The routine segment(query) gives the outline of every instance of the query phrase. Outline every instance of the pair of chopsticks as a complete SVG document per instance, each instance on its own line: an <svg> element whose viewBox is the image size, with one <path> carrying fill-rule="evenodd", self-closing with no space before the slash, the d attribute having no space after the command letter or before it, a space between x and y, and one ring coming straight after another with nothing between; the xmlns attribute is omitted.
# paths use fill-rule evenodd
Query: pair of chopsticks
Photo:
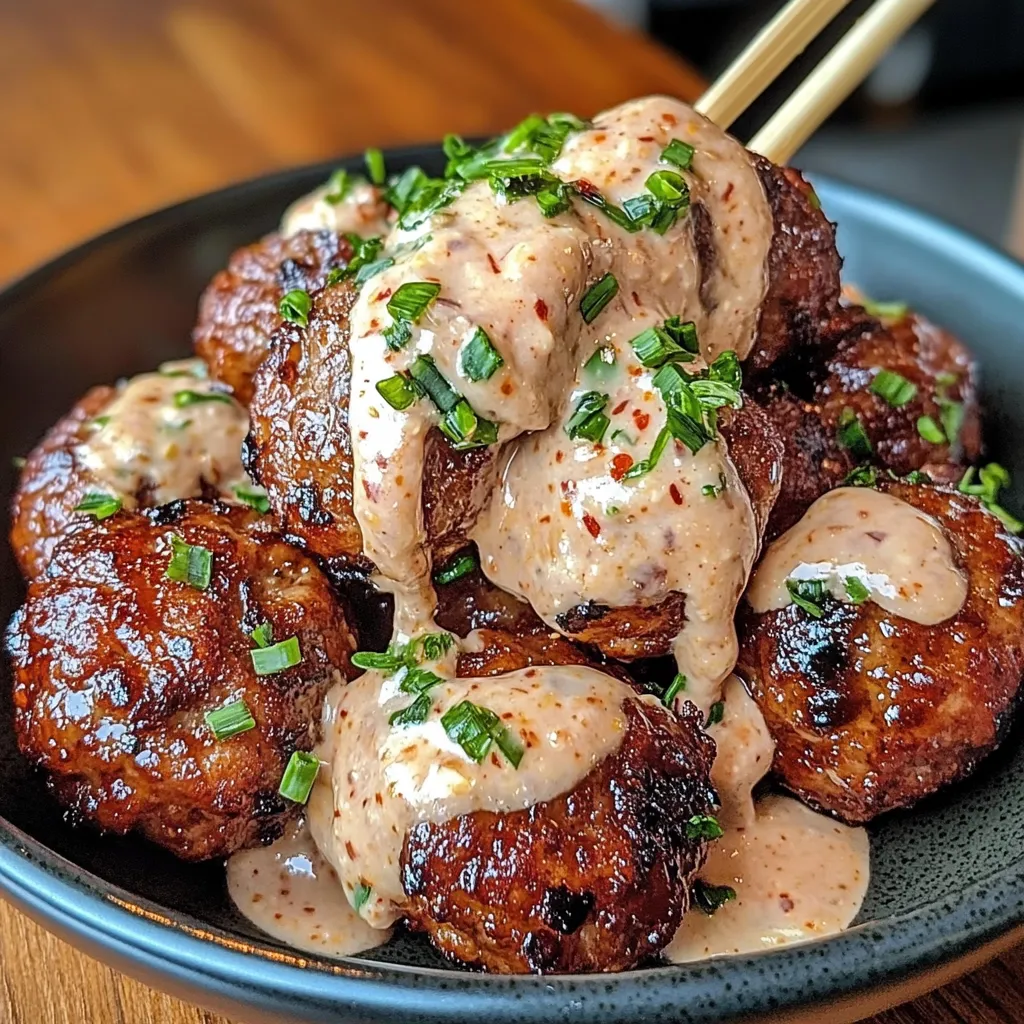
<svg viewBox="0 0 1024 1024"><path fill-rule="evenodd" d="M877 0L749 142L748 148L779 164L785 164L822 123L864 79L892 45L935 0ZM726 130L847 4L850 0L790 0L695 104L697 110Z"/></svg>

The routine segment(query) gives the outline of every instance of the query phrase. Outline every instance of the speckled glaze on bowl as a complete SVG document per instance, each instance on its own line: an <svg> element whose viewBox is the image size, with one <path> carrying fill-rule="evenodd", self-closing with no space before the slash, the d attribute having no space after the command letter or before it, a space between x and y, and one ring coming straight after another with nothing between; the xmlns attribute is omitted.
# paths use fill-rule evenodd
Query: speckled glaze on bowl
<svg viewBox="0 0 1024 1024"><path fill-rule="evenodd" d="M748 1019L852 1021L949 980L1024 937L1024 757L1017 728L974 777L908 813L892 815L871 828L873 879L856 925L839 937L775 951L684 966L658 966L625 974L570 977L490 977L451 969L419 938L403 935L379 949L339 963L305 958L258 933L230 906L220 864L187 866L145 843L70 829L14 746L9 705L10 677L4 664L0 721L0 888L5 896L52 930L112 965L193 1001L251 1021L534 1023L585 1018L591 1024L631 1021L718 1022ZM0 294L0 378L6 386L0 408L0 493L9 494L15 482L12 462L90 385L144 370L186 352L198 293L234 247L272 229L286 204L327 177L328 166L276 175L189 201L115 229L34 272ZM991 454L1024 478L1024 268L954 230L887 200L832 182L815 182L827 213L838 222L847 278L880 299L904 299L965 338L980 357ZM0 590L0 612L5 622L21 599L21 583L4 544ZM432 148L389 153L391 170L416 161L437 171L442 157Z"/></svg>

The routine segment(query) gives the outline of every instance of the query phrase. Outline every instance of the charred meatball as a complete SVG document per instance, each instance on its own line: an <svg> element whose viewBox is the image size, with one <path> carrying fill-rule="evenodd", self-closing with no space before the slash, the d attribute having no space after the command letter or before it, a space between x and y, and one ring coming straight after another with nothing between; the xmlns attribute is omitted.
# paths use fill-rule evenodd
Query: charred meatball
<svg viewBox="0 0 1024 1024"><path fill-rule="evenodd" d="M258 502L241 465L240 450L248 426L245 409L209 382L198 359L165 365L163 371L138 375L113 387L94 387L52 428L27 458L12 504L10 541L23 573L31 579L45 570L55 545L64 535L94 523L93 516L107 514L114 508L148 508L174 500L194 497L235 499L248 493ZM108 499L91 505L92 513L77 508L89 494Z"/></svg>
<svg viewBox="0 0 1024 1024"><path fill-rule="evenodd" d="M182 501L147 513L119 513L86 532L73 533L55 548L48 572L29 584L27 600L9 625L5 644L13 663L15 726L23 754L47 771L52 789L74 818L120 834L134 829L188 861L217 857L276 838L295 808L277 794L282 773L293 750L309 750L315 741L321 700L328 687L348 670L354 640L327 581L311 559L269 531L265 520L242 508ZM257 627L262 641L297 639L301 662L272 674L258 675L251 656ZM182 582L167 575L174 548L182 542L211 552L209 581ZM204 716L235 701L244 701L257 725L250 730L218 742Z"/></svg>
<svg viewBox="0 0 1024 1024"><path fill-rule="evenodd" d="M348 320L357 292L348 281L327 288L314 298L307 329L285 324L275 337L271 352L255 377L251 408L251 430L245 454L248 471L265 487L281 530L324 559L370 568L362 554L362 536L352 508L353 465L348 415L351 363L348 345ZM436 428L428 435L424 469L423 510L427 530L437 562L466 543L464 532L482 488L488 487L493 476L494 454L490 449L456 451Z"/></svg>
<svg viewBox="0 0 1024 1024"><path fill-rule="evenodd" d="M628 723L620 748L597 765L570 793L527 809L503 814L477 810L441 824L420 823L406 835L402 866L409 924L428 933L432 941L448 958L501 973L614 971L628 969L662 948L674 933L688 905L688 889L705 859L705 842L686 837L690 817L711 812L713 797L709 776L715 745L701 730L699 713L688 703L676 714L650 701L631 700L624 705ZM459 675L498 674L533 665L561 663L565 650L545 652L534 643L487 632L483 654L460 657Z"/></svg>
<svg viewBox="0 0 1024 1024"><path fill-rule="evenodd" d="M871 600L858 604L827 600L818 619L794 604L757 616L745 603L740 616L740 668L776 742L774 769L785 785L804 800L850 823L865 822L890 809L909 806L940 787L966 775L1002 738L1013 710L1024 665L1024 567L1018 542L974 498L943 488L885 482L879 488L926 513L942 528L967 579L967 599L957 614L936 625L923 625L887 611Z"/></svg>
<svg viewBox="0 0 1024 1024"><path fill-rule="evenodd" d="M193 340L195 351L209 366L211 375L228 386L239 401L247 405L252 396L252 377L267 354L272 334L283 323L278 309L282 297L291 290L301 290L311 294L321 289L331 268L346 266L352 254L351 242L331 230L301 231L287 237L274 233L252 245L241 248L232 255L226 268L214 277L202 295Z"/></svg>

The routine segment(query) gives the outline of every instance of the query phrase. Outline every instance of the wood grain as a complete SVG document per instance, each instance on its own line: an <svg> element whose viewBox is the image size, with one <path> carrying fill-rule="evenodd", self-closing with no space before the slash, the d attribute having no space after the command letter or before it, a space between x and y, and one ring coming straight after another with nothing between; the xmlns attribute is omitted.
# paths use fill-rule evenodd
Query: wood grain
<svg viewBox="0 0 1024 1024"><path fill-rule="evenodd" d="M635 95L659 91L694 99L703 84L692 70L648 40L615 27L591 11L565 0L19 0L0 0L0 279L11 276L102 228L168 202L266 171L379 145L436 139L447 130L481 135L501 129L532 110L570 109L585 115ZM0 1024L225 1024L222 1018L158 993L80 954L7 906L0 903ZM958 983L874 1019L876 1024L1024 1024L1024 952L1017 951Z"/></svg>

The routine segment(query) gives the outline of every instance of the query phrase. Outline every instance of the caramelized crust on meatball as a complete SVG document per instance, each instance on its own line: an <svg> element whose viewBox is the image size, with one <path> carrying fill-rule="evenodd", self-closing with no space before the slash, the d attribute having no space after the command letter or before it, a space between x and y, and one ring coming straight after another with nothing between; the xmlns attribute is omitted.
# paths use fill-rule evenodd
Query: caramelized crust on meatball
<svg viewBox="0 0 1024 1024"><path fill-rule="evenodd" d="M406 912L411 926L424 931L447 958L500 973L613 971L629 969L661 949L673 935L688 905L690 885L705 860L706 842L686 837L690 816L709 813L714 799L709 778L715 743L702 731L699 712L688 702L675 714L651 702L631 701L624 705L628 723L620 748L595 767L570 793L528 809L504 814L478 810L441 824L421 823L408 832L402 854L403 884L409 898ZM534 645L488 635L485 650L497 651L489 665L487 655L460 657L459 674L496 674L538 664L562 663L565 648L545 654Z"/></svg>
<svg viewBox="0 0 1024 1024"><path fill-rule="evenodd" d="M885 483L880 488L931 516L945 532L970 585L965 604L954 617L932 627L887 612L871 600L859 605L827 600L819 620L794 605L756 616L744 602L739 621L741 638L740 668L776 742L775 772L787 787L807 802L850 823L863 823L886 811L909 806L948 783L965 776L1001 740L1014 708L1024 665L1024 569L1019 542L1006 534L999 520L970 497L944 488Z"/></svg>
<svg viewBox="0 0 1024 1024"><path fill-rule="evenodd" d="M311 294L321 289L331 269L336 266L344 267L353 254L349 240L331 231L299 231L287 238L274 232L256 243L236 250L229 259L228 266L213 278L200 299L197 324L192 334L195 352L208 364L211 376L229 386L240 402L248 406L252 393L252 377L267 354L271 337L282 321L279 311L280 300L288 291L301 290Z"/></svg>
<svg viewBox="0 0 1024 1024"><path fill-rule="evenodd" d="M5 643L13 663L15 723L21 751L47 772L53 791L75 818L121 834L134 829L188 861L217 857L276 838L296 808L277 794L282 774L293 750L310 750L317 736L321 700L329 686L348 670L355 642L327 581L312 560L268 530L265 520L244 509L181 501L147 513L120 513L58 544L49 571L29 585L27 599L9 626ZM278 642L297 636L302 662L275 674L257 675L251 655L253 629L267 625ZM211 582L203 589L166 577L174 536L212 551ZM257 726L219 742L204 718L207 713L243 699Z"/></svg>
<svg viewBox="0 0 1024 1024"><path fill-rule="evenodd" d="M286 323L276 334L270 354L255 376L250 412L251 430L244 454L247 471L265 487L281 530L322 558L371 568L362 553L362 536L352 508L353 461L348 416L351 364L349 349L349 317L357 292L348 281L324 289L313 301L307 329ZM465 544L465 534L493 477L496 455L490 448L457 452L436 428L429 433L425 458L423 504L426 529L438 561Z"/></svg>

